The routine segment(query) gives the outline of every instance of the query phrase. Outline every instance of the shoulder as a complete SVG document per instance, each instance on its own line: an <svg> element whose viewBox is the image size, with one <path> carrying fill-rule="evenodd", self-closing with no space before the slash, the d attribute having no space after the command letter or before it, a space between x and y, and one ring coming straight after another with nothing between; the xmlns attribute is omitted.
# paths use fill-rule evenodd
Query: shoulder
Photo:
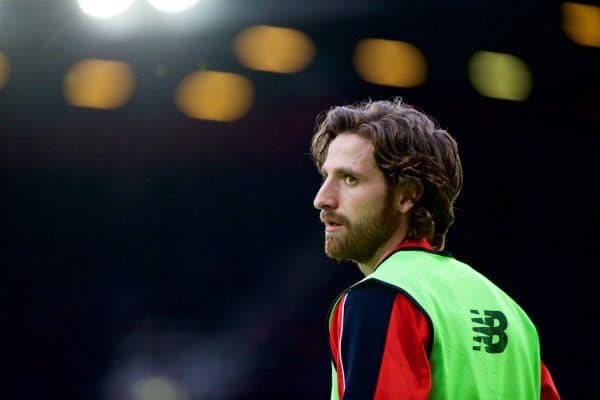
<svg viewBox="0 0 600 400"><path fill-rule="evenodd" d="M429 334L432 328L429 320L426 315L411 298L400 291L377 280L367 280L353 287L345 293L335 307L332 327L332 332L337 332L337 335L344 336L350 342L364 338L374 342L378 336L383 342L387 336L389 342L403 348L418 344L429 351Z"/></svg>
<svg viewBox="0 0 600 400"><path fill-rule="evenodd" d="M339 301L347 308L350 306L360 309L370 309L377 306L386 306L392 302L399 293L397 289L375 279L368 279L359 283L345 291L345 292Z"/></svg>
<svg viewBox="0 0 600 400"><path fill-rule="evenodd" d="M409 296L397 288L375 279L367 279L352 287L342 294L335 305L333 310L337 315L342 314L346 317L357 318L366 322L376 319L381 320L388 320L395 314L403 315L403 318L412 315L418 315L423 313L417 303Z"/></svg>

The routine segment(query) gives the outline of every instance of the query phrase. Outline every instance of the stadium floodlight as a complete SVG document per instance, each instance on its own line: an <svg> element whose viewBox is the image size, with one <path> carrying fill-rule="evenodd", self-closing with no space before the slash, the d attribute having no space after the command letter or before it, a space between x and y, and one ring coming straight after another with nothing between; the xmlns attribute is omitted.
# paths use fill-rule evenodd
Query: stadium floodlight
<svg viewBox="0 0 600 400"><path fill-rule="evenodd" d="M409 88L419 86L425 82L427 75L427 62L423 53L411 43L393 40L376 38L370 38L359 41L355 47L353 58L356 71L363 80L378 85Z"/></svg>
<svg viewBox="0 0 600 400"><path fill-rule="evenodd" d="M237 120L246 114L254 101L254 87L251 81L241 75L227 72L204 70L199 70L188 75L181 81L176 91L175 100L177 105L182 112L191 118L224 122Z"/></svg>
<svg viewBox="0 0 600 400"><path fill-rule="evenodd" d="M161 11L171 13L175 13L183 11L192 7L199 0L148 0L151 5L157 9Z"/></svg>
<svg viewBox="0 0 600 400"><path fill-rule="evenodd" d="M125 12L132 4L135 0L78 0L78 3L83 12L95 18L109 18Z"/></svg>
<svg viewBox="0 0 600 400"><path fill-rule="evenodd" d="M468 65L469 73L469 78L474 88L483 96L499 99L517 101L523 101L527 100L531 92L533 83L533 77L526 63L519 58L511 54L502 53L487 51L478 51L471 58Z"/></svg>

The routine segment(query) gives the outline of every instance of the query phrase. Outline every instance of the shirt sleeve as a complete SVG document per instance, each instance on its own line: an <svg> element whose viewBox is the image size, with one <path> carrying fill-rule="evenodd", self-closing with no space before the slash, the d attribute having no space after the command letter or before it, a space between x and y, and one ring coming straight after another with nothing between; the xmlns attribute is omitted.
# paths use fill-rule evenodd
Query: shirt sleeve
<svg viewBox="0 0 600 400"><path fill-rule="evenodd" d="M551 375L549 370L546 365L542 361L541 366L541 400L560 400L560 396L554 383Z"/></svg>
<svg viewBox="0 0 600 400"><path fill-rule="evenodd" d="M330 342L333 361L336 368L339 398L344 400L373 399L381 400L402 398L409 400L426 400L431 387L431 376L428 358L429 327L426 318L405 296L390 288L376 284L357 287L342 297L335 308L332 316Z"/></svg>

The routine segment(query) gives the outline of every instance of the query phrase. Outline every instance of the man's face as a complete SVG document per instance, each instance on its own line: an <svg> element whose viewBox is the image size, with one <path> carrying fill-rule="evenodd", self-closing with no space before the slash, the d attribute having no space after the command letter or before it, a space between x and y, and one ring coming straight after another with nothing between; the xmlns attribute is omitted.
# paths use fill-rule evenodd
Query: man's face
<svg viewBox="0 0 600 400"><path fill-rule="evenodd" d="M322 167L323 183L314 200L314 206L321 211L321 219L325 224L325 253L336 260L350 260L360 263L370 261L376 253L397 229L401 215L392 205L393 197L383 174L376 165L373 155L373 144L367 139L353 133L344 133L339 135L330 143L325 161Z"/></svg>

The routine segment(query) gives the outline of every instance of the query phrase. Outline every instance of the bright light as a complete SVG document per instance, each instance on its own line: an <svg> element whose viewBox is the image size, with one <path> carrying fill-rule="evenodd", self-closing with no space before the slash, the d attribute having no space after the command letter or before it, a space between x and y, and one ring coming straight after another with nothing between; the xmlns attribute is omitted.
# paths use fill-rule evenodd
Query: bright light
<svg viewBox="0 0 600 400"><path fill-rule="evenodd" d="M500 99L518 101L522 101L528 98L532 88L532 76L525 62L513 55L486 51L479 51L472 56L468 64L469 74L469 78L474 88L483 96Z"/></svg>
<svg viewBox="0 0 600 400"><path fill-rule="evenodd" d="M1 52L0 53L0 89L1 89L5 86L8 79L10 67L9 66L8 60L5 55Z"/></svg>
<svg viewBox="0 0 600 400"><path fill-rule="evenodd" d="M234 48L236 55L240 62L249 68L262 71L281 73L294 73L303 69L310 63L314 56L315 48L310 38L302 32L294 29L269 26L252 26L239 33L234 40Z"/></svg>
<svg viewBox="0 0 600 400"><path fill-rule="evenodd" d="M586 46L600 47L600 7L591 5L568 2L561 4L562 20L562 28L566 35L575 43Z"/></svg>
<svg viewBox="0 0 600 400"><path fill-rule="evenodd" d="M356 46L354 52L353 59L356 70L360 77L365 81L379 85L398 87L413 87L421 85L426 80L427 70L427 63L425 58L421 51L410 43L398 41L382 39L367 39L359 42Z"/></svg>
<svg viewBox="0 0 600 400"><path fill-rule="evenodd" d="M78 0L79 5L83 12L95 18L107 18L115 16L124 12L131 6L134 0Z"/></svg>
<svg viewBox="0 0 600 400"><path fill-rule="evenodd" d="M175 101L182 112L192 118L219 121L233 121L246 114L253 102L254 90L252 83L243 76L231 73L212 71L199 71L186 76L179 85L176 92Z"/></svg>
<svg viewBox="0 0 600 400"><path fill-rule="evenodd" d="M79 62L70 68L65 77L63 84L64 95L68 103L74 106L81 107L104 109L110 109L119 107L125 104L132 96L135 84L135 77L129 65L123 62L115 61L90 59Z"/></svg>
<svg viewBox="0 0 600 400"><path fill-rule="evenodd" d="M196 4L198 0L148 0L150 4L158 10L171 13L175 13L183 11L191 7Z"/></svg>

